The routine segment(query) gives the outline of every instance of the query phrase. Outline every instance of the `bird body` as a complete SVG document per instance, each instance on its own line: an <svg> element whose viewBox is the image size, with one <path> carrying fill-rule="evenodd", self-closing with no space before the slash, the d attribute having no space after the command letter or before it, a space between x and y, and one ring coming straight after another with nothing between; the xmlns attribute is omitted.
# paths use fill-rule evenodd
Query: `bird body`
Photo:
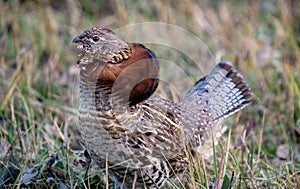
<svg viewBox="0 0 300 189"><path fill-rule="evenodd" d="M208 76L198 81L181 102L177 104L172 102L152 95L158 84L159 63L154 53L141 44L127 43L118 38L114 33L107 29L97 27L85 31L73 40L81 51L80 58L78 62L80 69L80 85L79 130L92 159L103 169L108 162L109 174L119 182L125 188L133 185L137 188L161 188L168 178L172 178L176 174L183 173L187 167L188 161L185 151L194 152L200 151L200 146L205 143L205 137L211 132L213 125L218 125L222 119L251 104L251 92L239 73L232 69L232 65L227 62L220 62Z"/></svg>

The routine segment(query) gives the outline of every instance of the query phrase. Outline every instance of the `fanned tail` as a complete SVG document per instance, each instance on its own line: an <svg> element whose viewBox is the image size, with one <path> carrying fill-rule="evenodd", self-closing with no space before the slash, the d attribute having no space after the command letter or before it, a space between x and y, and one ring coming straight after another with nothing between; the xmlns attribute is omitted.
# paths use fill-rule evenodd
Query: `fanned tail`
<svg viewBox="0 0 300 189"><path fill-rule="evenodd" d="M191 148L195 149L203 158L208 159L213 154L212 141L216 145L218 142L218 138L222 135L225 130L220 123L225 118L244 108L254 102L251 100L252 94L249 87L238 72L232 68L232 64L229 62L220 62L212 71L209 75L199 80L187 94L185 98L180 102L179 107L181 111L179 118L185 127L183 128L188 141L189 141Z"/></svg>
<svg viewBox="0 0 300 189"><path fill-rule="evenodd" d="M232 68L231 62L227 62L223 61L218 64L212 71L209 75L199 80L189 92L187 93L185 102L194 100L199 101L200 107L195 109L197 112L191 112L192 114L197 113L201 108L207 109L211 116L211 121L217 121L225 118L246 107L251 104L254 100L250 100L252 94L248 85L243 79L243 77L237 71Z"/></svg>

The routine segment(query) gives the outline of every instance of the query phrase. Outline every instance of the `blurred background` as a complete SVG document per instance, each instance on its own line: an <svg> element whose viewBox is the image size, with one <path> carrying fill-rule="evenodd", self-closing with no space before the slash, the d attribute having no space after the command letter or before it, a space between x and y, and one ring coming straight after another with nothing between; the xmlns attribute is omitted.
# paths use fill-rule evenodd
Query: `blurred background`
<svg viewBox="0 0 300 189"><path fill-rule="evenodd" d="M295 0L227 1L165 0L157 1L109 0L96 2L91 0L80 1L38 0L32 1L0 0L0 154L0 188L17 184L34 187L81 187L96 186L101 188L101 174L95 168L86 176L86 168L80 164L83 158L76 128L76 113L78 102L78 69L76 65L77 56L71 43L72 39L86 29L95 26L105 27L114 31L126 41L144 43L157 54L162 63L160 73L162 81L155 95L178 101L195 81L210 71L219 60L230 60L249 84L255 95L256 103L235 116L227 120L226 124L231 126L232 130L226 134L218 148L223 149L230 137L230 157L226 163L227 169L220 176L218 168L221 163L211 169L207 166L208 172L203 180L196 178L202 187L207 187L214 180L231 178L236 187L265 188L273 187L290 188L298 188L300 181L300 72L300 3ZM245 138L245 130L250 131ZM50 154L56 154L55 158Z"/></svg>

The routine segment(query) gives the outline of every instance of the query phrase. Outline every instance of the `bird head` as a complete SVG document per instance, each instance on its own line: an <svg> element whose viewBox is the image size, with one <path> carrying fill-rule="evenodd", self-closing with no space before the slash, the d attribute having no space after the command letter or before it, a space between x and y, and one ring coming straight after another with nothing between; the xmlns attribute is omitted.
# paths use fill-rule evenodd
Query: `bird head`
<svg viewBox="0 0 300 189"><path fill-rule="evenodd" d="M98 62L111 63L119 63L123 60L131 56L131 51L129 45L118 37L110 30L105 28L98 27L94 27L84 31L83 33L73 39L73 43L77 44L77 49L80 50L81 59L78 61L78 65L90 63L87 61L92 61L97 60Z"/></svg>

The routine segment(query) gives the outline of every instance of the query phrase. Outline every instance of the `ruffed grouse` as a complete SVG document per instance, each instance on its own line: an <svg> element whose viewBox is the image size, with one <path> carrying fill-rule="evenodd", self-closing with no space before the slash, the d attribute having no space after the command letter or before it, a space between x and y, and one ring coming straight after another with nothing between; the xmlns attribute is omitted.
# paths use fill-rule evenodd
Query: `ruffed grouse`
<svg viewBox="0 0 300 189"><path fill-rule="evenodd" d="M226 117L238 111L252 103L250 99L252 95L247 85L238 72L232 69L231 62L220 62L209 75L199 80L180 103L175 103L152 95L158 84L159 63L154 53L141 44L124 42L108 29L95 27L85 31L72 40L80 51L78 63L80 70L80 83L79 130L92 159L103 169L108 164L109 175L116 180L121 188L131 188L134 183L134 188L161 188L168 178L183 172L187 167L186 151L193 152L199 150L201 145L205 143L205 139L213 127Z"/></svg>

